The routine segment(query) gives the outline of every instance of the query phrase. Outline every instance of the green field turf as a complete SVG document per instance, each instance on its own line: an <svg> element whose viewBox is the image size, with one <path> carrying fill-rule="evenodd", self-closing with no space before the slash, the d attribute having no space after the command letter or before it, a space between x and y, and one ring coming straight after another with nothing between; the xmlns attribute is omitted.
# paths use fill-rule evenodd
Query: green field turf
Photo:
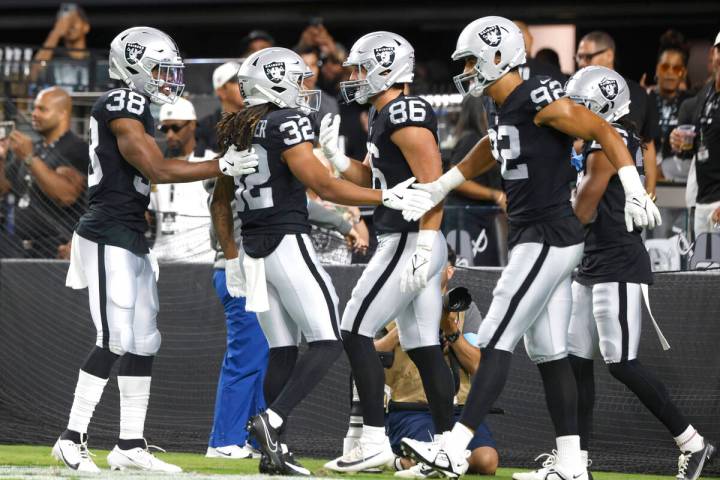
<svg viewBox="0 0 720 480"><path fill-rule="evenodd" d="M61 467L50 455L50 447L15 445L0 445L0 478L90 478L86 476L73 476L69 470ZM182 467L186 473L181 476L189 479L197 477L206 478L210 475L248 476L257 474L257 460L243 460L209 459L200 454L176 453L157 453L158 457ZM665 480L675 478L671 476L641 475L620 473L593 472L594 478L598 480ZM311 459L302 459L303 464L319 477L330 477L341 478L343 475L332 474L322 468L325 460ZM384 480L393 478L391 472L381 474L361 474L345 475L353 480L363 480L367 479ZM108 451L96 450L94 460L101 469L107 469L106 456ZM518 469L502 468L494 478L500 480L510 480L512 473ZM103 477L114 477L123 478L127 476L118 473L110 474L109 470L105 470ZM469 476L467 478L488 478L490 477ZM10 467L28 467L17 470ZM145 475L131 478L149 478ZM153 478L170 478L157 475Z"/></svg>

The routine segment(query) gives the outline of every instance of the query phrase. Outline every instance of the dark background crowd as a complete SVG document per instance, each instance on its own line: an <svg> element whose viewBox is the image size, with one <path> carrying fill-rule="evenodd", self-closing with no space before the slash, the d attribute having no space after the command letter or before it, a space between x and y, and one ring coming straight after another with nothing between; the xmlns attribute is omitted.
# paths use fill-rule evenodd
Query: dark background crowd
<svg viewBox="0 0 720 480"><path fill-rule="evenodd" d="M694 206L712 221L720 195L712 185L720 182L720 166L720 151L710 149L710 162L700 161L697 180L694 171L697 144L680 152L671 149L670 132L681 124L697 124L697 133L704 132L701 118L681 109L683 102L702 90L709 108L716 104L714 90L704 87L718 75L720 47L715 48L720 4L659 2L653 4L606 2L599 4L504 2L502 9L463 2L368 2L351 6L343 2L207 2L200 4L161 1L149 6L136 2L87 2L82 6L34 0L0 5L0 96L2 100L0 135L1 257L68 258L68 242L75 222L84 209L87 165L91 162L87 124L88 109L99 93L115 85L107 76L107 45L126 26L145 24L161 28L175 38L187 63L185 93L191 103L170 113L155 112L160 128L155 136L169 158L207 157L217 150L214 127L222 114L243 108L234 74L244 56L272 44L296 49L316 75L305 86L323 90L321 111L312 118L317 130L322 114L339 112L345 152L353 158L364 158L368 111L360 105L345 105L338 100L339 83L349 75L341 65L353 41L367 31L385 29L404 35L415 47L417 63L413 94L427 95L438 114L443 158L447 165L458 162L487 129L481 102L456 96L451 78L460 69L449 60L458 31L471 19L495 13L515 18L526 34L526 48L532 53L534 25L572 25L575 30L573 68L599 64L619 71L629 80L633 101L631 116L646 147L646 187L663 209L664 226L651 233L658 251L672 250L675 241L663 244L665 238L692 237L694 233L713 232L714 220L707 229L691 219ZM498 171L493 171L459 188L447 202L444 230L462 265L503 265L505 260L505 201ZM322 204L339 219L319 223L314 235L323 260L330 263L362 262L373 248L372 219L366 211ZM152 242L176 233L177 254L165 260L181 260L189 241L211 245L206 235L180 241L181 222L171 225L189 206L170 203L174 193L160 189L148 214L148 236ZM525 74L549 74L565 80L572 70L561 70L557 51L545 47L529 59ZM658 259L658 268L676 267L675 261ZM206 226L193 223L191 228L206 230ZM319 200L308 191L309 202Z"/></svg>

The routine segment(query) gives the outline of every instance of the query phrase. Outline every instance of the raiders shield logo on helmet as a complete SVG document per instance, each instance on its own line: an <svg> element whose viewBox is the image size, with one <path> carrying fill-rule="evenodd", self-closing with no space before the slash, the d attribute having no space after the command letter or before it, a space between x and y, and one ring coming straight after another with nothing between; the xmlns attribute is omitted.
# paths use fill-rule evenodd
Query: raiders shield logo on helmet
<svg viewBox="0 0 720 480"><path fill-rule="evenodd" d="M502 39L501 29L498 25L494 25L486 28L478 34L483 41L488 45L492 47L498 46Z"/></svg>
<svg viewBox="0 0 720 480"><path fill-rule="evenodd" d="M146 47L138 43L128 43L125 48L125 57L128 64L133 65L139 62L142 58L146 49Z"/></svg>
<svg viewBox="0 0 720 480"><path fill-rule="evenodd" d="M379 64L384 67L389 67L393 64L395 56L395 48L390 46L383 46L374 49L374 55Z"/></svg>
<svg viewBox="0 0 720 480"><path fill-rule="evenodd" d="M264 65L264 70L267 77L270 81L274 83L278 83L284 79L286 70L284 62L272 62Z"/></svg>
<svg viewBox="0 0 720 480"><path fill-rule="evenodd" d="M619 87L617 81L613 79L609 79L605 78L599 83L599 87L602 94L605 98L612 101L618 95L619 91Z"/></svg>

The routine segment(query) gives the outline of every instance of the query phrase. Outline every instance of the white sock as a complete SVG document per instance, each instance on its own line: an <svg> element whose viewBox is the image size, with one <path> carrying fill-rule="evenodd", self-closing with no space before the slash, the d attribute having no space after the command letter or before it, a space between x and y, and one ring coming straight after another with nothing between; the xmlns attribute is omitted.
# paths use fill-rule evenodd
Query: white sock
<svg viewBox="0 0 720 480"><path fill-rule="evenodd" d="M271 428L272 427L275 429L279 429L282 425L283 424L283 420L281 416L269 408L266 411Z"/></svg>
<svg viewBox="0 0 720 480"><path fill-rule="evenodd" d="M589 455L587 450L582 450L580 451L581 461L582 461L584 465L588 466L589 456Z"/></svg>
<svg viewBox="0 0 720 480"><path fill-rule="evenodd" d="M144 438L143 433L150 393L151 377L147 376L142 377L138 376L117 376L120 393L120 431L119 438L125 440Z"/></svg>
<svg viewBox="0 0 720 480"><path fill-rule="evenodd" d="M67 429L78 432L82 435L87 433L88 426L94 412L95 407L99 402L108 380L90 374L80 369L74 394L74 398L69 417Z"/></svg>
<svg viewBox="0 0 720 480"><path fill-rule="evenodd" d="M704 447L704 440L703 438L692 425L689 425L685 431L680 435L674 438L681 452L689 452L693 453L702 450Z"/></svg>
<svg viewBox="0 0 720 480"><path fill-rule="evenodd" d="M465 457L465 452L468 445L474 436L474 432L460 422L456 422L451 431L444 432L442 436L441 443L443 449L449 456L457 461Z"/></svg>
<svg viewBox="0 0 720 480"><path fill-rule="evenodd" d="M443 433L443 435L446 440L446 444L448 443L454 447L456 447L461 450L465 450L468 445L474 436L474 432L460 422L456 422L451 431Z"/></svg>
<svg viewBox="0 0 720 480"><path fill-rule="evenodd" d="M570 435L558 437L556 439L558 455L558 463L566 467L574 469L580 467L584 470L587 464L582 462L580 444L580 437L577 435Z"/></svg>
<svg viewBox="0 0 720 480"><path fill-rule="evenodd" d="M384 427L375 427L367 425L363 425L361 440L365 443L370 443L377 444L382 443L385 439L386 435Z"/></svg>

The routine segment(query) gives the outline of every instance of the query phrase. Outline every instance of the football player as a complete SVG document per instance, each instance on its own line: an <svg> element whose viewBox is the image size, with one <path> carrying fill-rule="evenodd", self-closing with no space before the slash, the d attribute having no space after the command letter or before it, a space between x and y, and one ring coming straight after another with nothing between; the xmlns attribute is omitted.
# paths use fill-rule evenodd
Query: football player
<svg viewBox="0 0 720 480"><path fill-rule="evenodd" d="M233 297L246 294L248 309L257 311L259 321L270 347L269 360L264 388L269 409L250 419L248 426L251 433L258 441L264 456L260 466L263 472L309 476L309 471L297 464L279 438L293 409L320 381L342 351L337 308L338 299L330 278L319 263L308 235L311 229L308 221L306 188L310 188L325 200L346 205L381 205L388 209L411 209L417 211L430 208L430 195L417 196L418 190L407 189L413 179L401 182L389 189L384 185L382 190L359 187L347 181L335 178L313 153L314 131L306 112L317 111L320 91L303 89L303 79L312 74L299 55L287 49L274 47L258 51L246 59L238 73L240 91L246 106L245 110L225 116L217 128L222 150L244 150L251 146L259 162L257 172L233 179L222 178L214 190L211 208L213 223L225 256L228 290ZM229 205L234 195L242 224L242 250L238 249L233 236L233 213ZM298 347L302 334L309 345L307 351L298 359Z"/></svg>
<svg viewBox="0 0 720 480"><path fill-rule="evenodd" d="M582 223L587 225L583 258L573 286L573 303L568 340L568 350L578 386L578 418L582 452L586 459L591 428L594 397L593 359L600 352L612 375L628 387L669 431L680 449L677 480L696 480L700 475L704 465L714 454L715 448L700 435L672 401L664 384L637 359L642 317L642 289L653 281L649 255L644 246L640 228L627 232L623 216L624 194L617 172L598 142L587 142L582 152L585 159L574 207L576 214ZM613 125L625 142L638 169L642 174L643 154L641 141L635 134L633 124L627 119L630 103L629 87L623 77L614 71L604 67L590 66L576 72L565 87L568 98L586 107ZM548 466L535 472L512 475L515 480L544 480L549 467L556 458L550 454Z"/></svg>
<svg viewBox="0 0 720 480"><path fill-rule="evenodd" d="M149 203L151 184L194 181L217 176L224 172L231 175L253 170L257 162L252 154L237 154L232 158L192 163L176 160L166 160L155 142L150 104L173 103L183 90L183 64L175 42L163 32L150 27L134 27L121 33L112 41L109 56L111 78L123 81L128 87L114 89L101 96L92 108L90 120L90 164L88 173L89 209L80 219L72 240L71 261L66 284L74 288L88 288L91 315L97 331L96 345L81 367L67 427L53 447L52 454L72 469L82 472L99 472L98 468L90 457L87 447L87 428L95 408L100 399L114 362L119 358L118 383L120 394L120 427L119 440L107 459L112 469L136 469L164 472L180 472L181 468L161 461L148 451L143 432L150 391L152 363L162 341L156 320L158 310L156 262L152 261L143 235L147 227L144 215Z"/></svg>
<svg viewBox="0 0 720 480"><path fill-rule="evenodd" d="M587 469L581 458L578 432L576 386L567 352L566 342L571 309L571 272L580 261L583 250L583 230L571 207L569 182L575 176L568 160L573 138L578 137L599 142L616 169L625 191L625 216L627 223L654 226L660 215L643 187L633 161L619 134L606 122L585 108L565 98L562 85L548 77L532 77L524 82L517 71L526 59L522 33L516 25L502 17L484 17L469 24L460 35L452 59L465 61L464 72L455 77L455 84L463 95L489 95L495 107L490 109L488 136L479 141L462 162L431 184L416 186L431 192L437 202L467 179L476 177L499 161L508 203L510 258L493 293L493 300L478 335L482 358L460 421L436 443L427 443L406 439L403 446L419 460L450 476L463 474L467 468L465 449L474 432L502 391L508 375L513 350L523 335L528 356L538 365L544 385L547 405L556 432L558 456L548 478L587 480Z"/></svg>
<svg viewBox="0 0 720 480"><path fill-rule="evenodd" d="M345 350L349 358L363 414L362 434L356 446L344 455L326 464L326 468L341 472L351 472L380 467L395 458L385 431L383 402L384 372L373 345L373 338L377 331L393 320L397 320L400 343L420 372L436 432L447 432L453 424L453 383L439 343L438 332L441 316L441 272L447 257L447 245L441 232L442 206L437 206L415 221L406 221L401 213L381 206L374 211L374 224L378 237L378 247L358 282L344 311L341 326ZM424 99L404 94L414 75L414 49L402 36L388 32L375 32L363 36L354 44L344 65L353 69L349 81L341 82L341 92L346 102L370 103L367 158L362 162L348 158L338 150L339 116L326 116L321 123L320 142L324 153L345 178L358 185L382 189L413 176L422 182L430 182L441 176L442 170L437 134L437 119L431 106Z"/></svg>

